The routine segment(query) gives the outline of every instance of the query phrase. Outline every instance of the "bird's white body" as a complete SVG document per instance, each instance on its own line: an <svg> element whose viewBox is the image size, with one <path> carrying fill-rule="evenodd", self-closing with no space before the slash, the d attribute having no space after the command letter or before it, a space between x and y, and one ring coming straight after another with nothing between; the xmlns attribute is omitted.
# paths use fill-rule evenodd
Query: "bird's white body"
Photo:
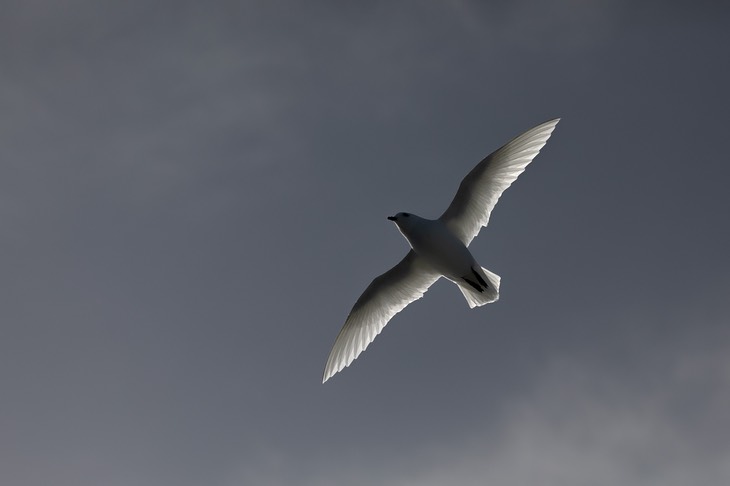
<svg viewBox="0 0 730 486"><path fill-rule="evenodd" d="M470 268L477 263L464 243L455 236L442 221L425 219L410 213L399 213L394 221L401 233L407 240L414 251L421 256L440 273L451 281L470 272Z"/></svg>
<svg viewBox="0 0 730 486"><path fill-rule="evenodd" d="M390 218L397 226L401 233L408 241L415 254L422 258L423 262L434 269L437 273L458 285L471 308L498 300L499 277L480 266L467 247L450 229L441 219L432 220L423 218L411 213L399 213L395 216Z"/></svg>
<svg viewBox="0 0 730 486"><path fill-rule="evenodd" d="M494 302L499 298L500 277L477 264L468 247L481 228L487 225L492 211L503 192L517 179L546 143L560 119L554 119L528 130L485 158L464 178L452 202L439 219L430 220L408 213L399 213L388 218L395 223L412 248L396 266L373 280L355 304L336 339L325 366L323 382L352 362L382 330L392 317L412 302L422 297L431 285L442 276L457 284L471 308Z"/></svg>

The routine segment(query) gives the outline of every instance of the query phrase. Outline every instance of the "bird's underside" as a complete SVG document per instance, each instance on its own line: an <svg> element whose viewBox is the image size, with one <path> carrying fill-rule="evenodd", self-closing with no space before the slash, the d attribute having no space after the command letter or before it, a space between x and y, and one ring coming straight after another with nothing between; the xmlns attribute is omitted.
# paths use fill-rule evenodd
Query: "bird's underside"
<svg viewBox="0 0 730 486"><path fill-rule="evenodd" d="M392 317L412 302L421 298L435 281L444 276L457 285L471 308L496 301L499 297L500 276L478 265L467 248L480 229L488 224L491 213L501 195L519 176L547 142L559 120L554 119L528 130L485 158L463 179L453 201L438 220L428 220L409 213L401 213L388 219L394 221L412 248L398 264L372 281L354 305L335 341L325 366L323 382L352 363L382 330Z"/></svg>

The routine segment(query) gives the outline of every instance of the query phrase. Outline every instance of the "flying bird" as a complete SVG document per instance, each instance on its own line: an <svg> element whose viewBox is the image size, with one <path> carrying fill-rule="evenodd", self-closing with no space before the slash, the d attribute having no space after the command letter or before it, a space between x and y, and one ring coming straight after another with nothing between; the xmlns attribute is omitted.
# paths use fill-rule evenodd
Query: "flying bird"
<svg viewBox="0 0 730 486"><path fill-rule="evenodd" d="M434 220L422 218L412 213L400 212L387 218L396 225L411 247L406 256L395 266L373 280L356 302L335 340L324 370L323 383L353 362L379 334L392 317L412 302L422 297L432 284L443 276L457 285L471 308L494 302L499 298L500 276L480 266L467 248L481 228L487 226L492 211L503 192L513 183L545 145L560 119L558 118L543 123L521 134L485 158L463 179L451 204L439 218Z"/></svg>

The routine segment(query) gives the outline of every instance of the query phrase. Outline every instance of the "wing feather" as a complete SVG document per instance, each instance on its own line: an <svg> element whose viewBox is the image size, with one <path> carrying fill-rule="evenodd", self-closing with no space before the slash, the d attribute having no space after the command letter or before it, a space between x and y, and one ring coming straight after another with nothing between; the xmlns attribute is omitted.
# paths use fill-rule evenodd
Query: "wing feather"
<svg viewBox="0 0 730 486"><path fill-rule="evenodd" d="M336 373L348 366L358 357L382 330L392 317L412 302L422 297L431 285L441 276L411 250L397 265L373 280L354 305L335 341L326 364L323 376L323 383Z"/></svg>
<svg viewBox="0 0 730 486"><path fill-rule="evenodd" d="M467 246L479 232L481 228L487 226L493 209L502 194L517 178L537 155L547 142L560 119L559 118L548 121L529 130L515 138L482 160L463 180L451 204L440 218Z"/></svg>

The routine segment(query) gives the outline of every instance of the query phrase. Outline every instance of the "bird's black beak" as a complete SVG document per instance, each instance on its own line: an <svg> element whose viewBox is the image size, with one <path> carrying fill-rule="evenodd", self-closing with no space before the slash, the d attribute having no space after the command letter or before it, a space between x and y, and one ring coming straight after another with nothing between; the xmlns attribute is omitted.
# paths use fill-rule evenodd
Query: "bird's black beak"
<svg viewBox="0 0 730 486"><path fill-rule="evenodd" d="M397 221L397 218L394 216L388 216L387 219L391 221Z"/></svg>

